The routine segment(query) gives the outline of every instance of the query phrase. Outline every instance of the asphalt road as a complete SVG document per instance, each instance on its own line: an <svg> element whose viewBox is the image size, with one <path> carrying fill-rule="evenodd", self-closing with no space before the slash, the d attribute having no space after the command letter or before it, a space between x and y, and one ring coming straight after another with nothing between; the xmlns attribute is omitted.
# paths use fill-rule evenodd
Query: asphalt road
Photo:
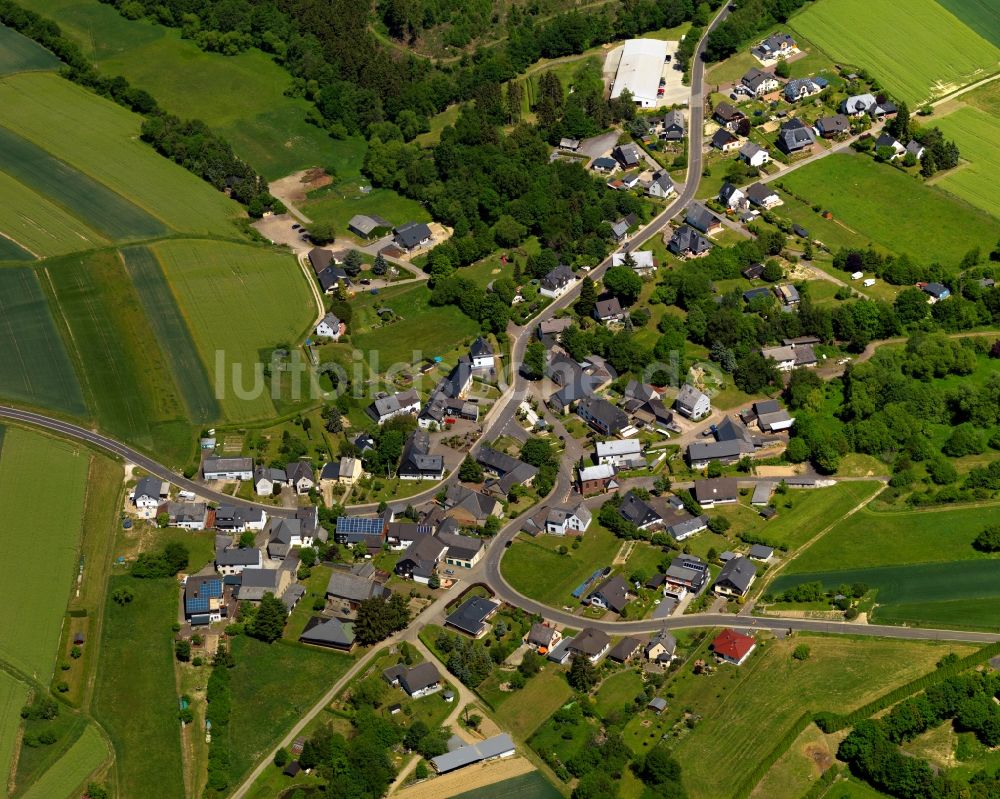
<svg viewBox="0 0 1000 799"><path fill-rule="evenodd" d="M180 488L194 493L201 498L221 504L263 509L272 517L293 518L296 510L263 505L218 492L174 472L165 466L120 442L86 428L36 413L0 405L0 419L7 419L37 426L65 436L79 440L109 452L135 464L151 474Z"/></svg>

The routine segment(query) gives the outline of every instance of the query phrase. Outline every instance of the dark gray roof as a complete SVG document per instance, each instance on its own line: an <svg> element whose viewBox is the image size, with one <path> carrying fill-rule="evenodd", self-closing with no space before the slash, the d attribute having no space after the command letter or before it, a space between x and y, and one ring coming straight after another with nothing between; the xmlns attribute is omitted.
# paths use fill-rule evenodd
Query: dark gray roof
<svg viewBox="0 0 1000 799"><path fill-rule="evenodd" d="M646 502L638 497L630 490L623 498L622 502L618 509L619 514L626 520L639 527L657 522L661 519L660 515Z"/></svg>
<svg viewBox="0 0 1000 799"><path fill-rule="evenodd" d="M442 473L444 466L443 456L429 454L430 446L429 434L423 430L415 430L410 435L404 448L399 469L399 474L418 474L431 476Z"/></svg>
<svg viewBox="0 0 1000 799"><path fill-rule="evenodd" d="M609 636L605 633L594 628L584 628L578 635L573 638L569 648L573 651L591 657L595 656L607 647L610 642Z"/></svg>
<svg viewBox="0 0 1000 799"><path fill-rule="evenodd" d="M844 114L835 114L837 115L821 117L815 124L822 134L841 133L850 131L850 120Z"/></svg>
<svg viewBox="0 0 1000 799"><path fill-rule="evenodd" d="M457 508L465 510L478 520L485 520L491 513L498 503L494 498L454 483L448 487L445 500L445 507L449 510Z"/></svg>
<svg viewBox="0 0 1000 799"><path fill-rule="evenodd" d="M360 602L375 597L380 597L384 595L385 591L384 587L373 579L374 573L367 575L360 574L350 571L335 569L330 575L326 591L327 595L355 602Z"/></svg>
<svg viewBox="0 0 1000 799"><path fill-rule="evenodd" d="M394 240L397 245L406 249L410 249L418 245L423 241L431 237L431 232L427 224L418 222L410 222L394 229L395 236Z"/></svg>
<svg viewBox="0 0 1000 799"><path fill-rule="evenodd" d="M629 586L620 575L613 575L606 580L590 593L591 597L599 596L608 608L619 613L624 609L628 602Z"/></svg>
<svg viewBox="0 0 1000 799"><path fill-rule="evenodd" d="M781 127L778 138L778 145L786 152L791 153L813 144L815 140L812 129L801 120L796 118L784 123Z"/></svg>
<svg viewBox="0 0 1000 799"><path fill-rule="evenodd" d="M444 773L485 760L498 757L509 752L513 752L515 748L514 742L510 735L506 733L501 734L477 743L463 746L431 759L432 764L438 773Z"/></svg>
<svg viewBox="0 0 1000 799"><path fill-rule="evenodd" d="M307 625L299 640L306 643L342 647L350 647L354 642L353 624L349 622L343 622L336 618L324 619L314 616Z"/></svg>
<svg viewBox="0 0 1000 799"><path fill-rule="evenodd" d="M670 250L676 254L690 253L694 255L699 255L707 251L712 247L711 243L693 228L687 225L683 225L675 231L669 243Z"/></svg>
<svg viewBox="0 0 1000 799"><path fill-rule="evenodd" d="M332 288L342 284L346 285L350 285L350 281L346 272L340 267L331 265L322 270L317 276L319 282L323 291L328 291Z"/></svg>
<svg viewBox="0 0 1000 799"><path fill-rule="evenodd" d="M587 396L579 401L578 411L583 410L589 418L598 420L608 431L617 432L628 425L628 418L624 411L601 397Z"/></svg>
<svg viewBox="0 0 1000 799"><path fill-rule="evenodd" d="M150 476L141 478L136 486L134 496L137 499L143 496L147 496L153 499L158 499L165 495L164 487L166 484L162 479Z"/></svg>
<svg viewBox="0 0 1000 799"><path fill-rule="evenodd" d="M633 655L642 645L642 639L634 636L627 636L620 641L609 651L608 656L611 659L619 662L623 662Z"/></svg>
<svg viewBox="0 0 1000 799"><path fill-rule="evenodd" d="M317 247L310 250L308 254L308 258L312 267L317 275L334 263L334 256L333 251Z"/></svg>
<svg viewBox="0 0 1000 799"><path fill-rule="evenodd" d="M567 285L575 279L575 275L570 267L563 264L559 264L542 278L540 283L541 287L550 290L556 290L562 288Z"/></svg>
<svg viewBox="0 0 1000 799"><path fill-rule="evenodd" d="M729 560L724 566L715 582L715 585L725 585L731 587L741 594L746 592L756 574L756 566L743 556Z"/></svg>
<svg viewBox="0 0 1000 799"><path fill-rule="evenodd" d="M595 306L595 314L598 319L605 319L620 316L623 311L620 302L617 298L610 298L610 299L598 301Z"/></svg>
<svg viewBox="0 0 1000 799"><path fill-rule="evenodd" d="M758 205L762 205L772 196L778 194L775 190L764 184L756 182L746 190L746 194L750 201Z"/></svg>
<svg viewBox="0 0 1000 799"><path fill-rule="evenodd" d="M484 336L479 336L473 343L470 348L470 354L474 357L478 357L492 355L494 354L493 349L488 340Z"/></svg>
<svg viewBox="0 0 1000 799"><path fill-rule="evenodd" d="M707 232L709 228L720 223L719 219L703 205L699 203L693 203L687 210L685 222L689 225L703 233Z"/></svg>
<svg viewBox="0 0 1000 799"><path fill-rule="evenodd" d="M454 399L459 397L471 378L472 372L472 363L466 358L462 356L442 384L442 391L449 398Z"/></svg>
<svg viewBox="0 0 1000 799"><path fill-rule="evenodd" d="M737 479L725 477L711 479L694 481L692 493L696 501L700 503L715 501L735 500L738 496Z"/></svg>
<svg viewBox="0 0 1000 799"><path fill-rule="evenodd" d="M447 623L471 635L478 635L487 618L499 608L499 602L481 597L472 597L464 602L461 606L447 617Z"/></svg>
<svg viewBox="0 0 1000 799"><path fill-rule="evenodd" d="M217 550L215 561L218 566L255 566L259 564L260 560L260 551L252 547L245 548L230 548Z"/></svg>
<svg viewBox="0 0 1000 799"><path fill-rule="evenodd" d="M713 441L708 443L697 441L690 443L688 447L688 458L691 463L715 460L724 460L737 458L752 451L753 447L740 440L729 440L718 442Z"/></svg>
<svg viewBox="0 0 1000 799"><path fill-rule="evenodd" d="M725 128L719 128L713 136L711 144L720 150L725 146L737 142L738 138Z"/></svg>

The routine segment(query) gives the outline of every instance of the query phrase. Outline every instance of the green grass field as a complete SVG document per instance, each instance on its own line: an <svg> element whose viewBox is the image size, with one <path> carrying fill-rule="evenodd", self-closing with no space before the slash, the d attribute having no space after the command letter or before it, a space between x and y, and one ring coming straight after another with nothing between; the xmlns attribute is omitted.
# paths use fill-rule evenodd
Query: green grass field
<svg viewBox="0 0 1000 799"><path fill-rule="evenodd" d="M206 367L199 356L194 340L167 282L160 264L147 247L133 247L121 250L125 267L135 287L156 340L167 360L175 381L181 392L191 420L197 422L213 421L221 417L221 411Z"/></svg>
<svg viewBox="0 0 1000 799"><path fill-rule="evenodd" d="M19 136L90 179L87 184L95 181L120 198L123 207L138 207L157 227L150 235L158 235L165 225L181 231L200 234L239 235L232 221L244 215L239 206L196 176L160 155L139 139L140 117L119 106L51 73L26 73L0 79L0 105L5 108L4 125ZM76 184L57 181L45 195L66 204L77 197L70 194ZM104 227L121 224L122 220L102 217L98 220ZM2 168L11 171L6 152Z"/></svg>
<svg viewBox="0 0 1000 799"><path fill-rule="evenodd" d="M417 201L404 197L391 189L377 188L362 194L354 185L340 184L332 188L320 190L313 196L299 206L303 213L315 222L332 224L338 235L346 234L348 221L356 214L376 214L398 226L410 221L430 222L431 217L424 207Z"/></svg>
<svg viewBox="0 0 1000 799"><path fill-rule="evenodd" d="M219 400L227 419L239 421L266 417L274 413L269 387L258 394L252 392L254 369L263 367L262 352L283 343L294 346L313 321L315 310L311 295L297 264L290 255L276 250L214 241L186 240L168 240L155 245L153 249L197 347L205 368L217 387L221 377L225 389ZM242 370L241 384L247 391L245 399L238 397L233 389L235 366ZM219 369L219 354L224 355L223 364Z"/></svg>
<svg viewBox="0 0 1000 799"><path fill-rule="evenodd" d="M0 586L0 600L8 610L8 617L0 632L0 657L43 684L47 684L52 674L61 625L76 568L89 462L88 454L73 445L19 428L7 428L0 463L0 515L4 520L4 541L10 562L24 564L36 562L40 544L45 550L45 569L12 569Z"/></svg>
<svg viewBox="0 0 1000 799"><path fill-rule="evenodd" d="M365 317L364 309L369 309L368 319L374 316L370 309L389 306L402 319L375 330L363 323L351 335L351 343L366 353L378 353L378 371L383 371L395 363L413 363L425 357L443 356L476 335L479 325L455 306L430 306L430 291L425 284L403 286L382 291L376 296L367 295L358 304L363 309L360 315L355 309L355 320ZM419 354L414 359L414 350Z"/></svg>
<svg viewBox="0 0 1000 799"><path fill-rule="evenodd" d="M722 666L710 677L684 673L671 684L675 697L664 715L671 724L687 708L701 716L694 729L672 746L676 758L684 765L684 782L691 796L730 797L733 784L760 762L803 711L826 709L848 711L893 687L933 670L935 662L950 650L965 655L973 649L965 645L879 640L859 640L842 637L798 636L782 641L773 640L759 646L742 667ZM800 643L808 643L812 656L804 662L791 659L791 652ZM638 717L626 729L626 741L635 746L633 733L641 729Z"/></svg>
<svg viewBox="0 0 1000 799"><path fill-rule="evenodd" d="M926 253L931 252L944 263L956 262L970 249L977 246L986 251L996 243L996 221L986 213L937 188L924 185L894 168L860 155L835 154L791 172L779 182L810 202L820 204L851 229L897 253L907 252L919 261L926 260ZM821 3L810 8L822 8Z"/></svg>
<svg viewBox="0 0 1000 799"><path fill-rule="evenodd" d="M185 797L177 705L171 625L177 618L178 586L174 579L141 580L119 574L108 581L108 594L123 584L132 590L135 598L125 606L106 601L101 648L101 662L98 670L93 712L109 734L115 750L117 784L122 796L154 796L169 799Z"/></svg>
<svg viewBox="0 0 1000 799"><path fill-rule="evenodd" d="M5 671L0 670L0 764L4 764L0 771L0 775L5 783L12 762L21 722L19 714L28 697L28 689L26 685L13 677Z"/></svg>
<svg viewBox="0 0 1000 799"><path fill-rule="evenodd" d="M0 76L19 72L57 69L61 63L54 55L31 40L10 28L0 25Z"/></svg>
<svg viewBox="0 0 1000 799"><path fill-rule="evenodd" d="M102 766L110 754L106 741L93 725L88 725L72 747L22 795L21 799L55 799L59 797L74 797L85 785L89 776Z"/></svg>
<svg viewBox="0 0 1000 799"><path fill-rule="evenodd" d="M0 191L6 200L0 209L0 231L37 256L42 257L67 253L102 246L108 243L107 239L57 205L4 172L0 172Z"/></svg>
<svg viewBox="0 0 1000 799"><path fill-rule="evenodd" d="M571 697L572 691L560 670L552 664L546 664L542 671L528 680L524 688L510 693L497 692L490 698L494 706L496 716L502 727L519 739L528 739L542 723Z"/></svg>
<svg viewBox="0 0 1000 799"><path fill-rule="evenodd" d="M941 129L946 138L954 140L960 149L963 160L970 162L950 171L934 183L939 186L993 215L999 214L995 194L995 187L1000 179L1000 147L996 146L1000 138L1000 124L997 119L974 107L965 107L932 122Z"/></svg>
<svg viewBox="0 0 1000 799"><path fill-rule="evenodd" d="M609 713L621 711L627 704L631 710L634 706L633 699L643 691L643 680L637 671L633 669L628 669L616 673L604 680L599 687L596 697L596 709L600 717L606 717Z"/></svg>
<svg viewBox="0 0 1000 799"><path fill-rule="evenodd" d="M186 420L186 408L175 385L147 316L118 254L113 251L101 251L85 256L69 256L47 270L60 314L69 326L71 349L80 359L84 387L102 429L117 437L159 454L169 463L184 463L189 455L193 441L191 426Z"/></svg>
<svg viewBox="0 0 1000 799"><path fill-rule="evenodd" d="M441 799L558 799L563 795L543 777L538 771L521 775L487 786L447 797Z"/></svg>
<svg viewBox="0 0 1000 799"><path fill-rule="evenodd" d="M36 260L32 253L20 246L12 240L0 234L0 262L14 262L23 263Z"/></svg>
<svg viewBox="0 0 1000 799"><path fill-rule="evenodd" d="M996 46L1000 48L1000 18L997 14L995 5L989 0L938 0L938 2L973 30Z"/></svg>
<svg viewBox="0 0 1000 799"><path fill-rule="evenodd" d="M232 748L232 773L234 780L249 771L277 742L288 730L350 666L353 660L350 656L283 642L268 645L243 636L233 639L232 648L237 664L231 673L231 685L233 705L229 731Z"/></svg>
<svg viewBox="0 0 1000 799"><path fill-rule="evenodd" d="M367 145L360 137L336 141L306 119L310 104L305 100L283 95L292 82L288 73L267 55L255 49L233 56L202 51L192 40L182 39L179 30L167 28L145 20L128 21L112 6L93 0L28 0L23 4L57 21L106 75L124 75L132 84L150 92L166 110L186 118L200 118L231 142L235 150L269 180L309 167L330 167L342 178L358 177Z"/></svg>
<svg viewBox="0 0 1000 799"><path fill-rule="evenodd" d="M972 541L985 525L1000 523L1000 505L987 505L982 507L931 509L905 511L877 512L864 508L836 526L791 562L786 569L787 574L904 565L908 564L991 558L971 548ZM994 556L991 560L1000 568L1000 561Z"/></svg>
<svg viewBox="0 0 1000 799"><path fill-rule="evenodd" d="M892 93L913 105L941 95L988 75L996 70L1000 50L969 27L934 0L911 0L901 14L899 5L891 0L825 0L811 5L790 20L791 26L837 60L870 70ZM863 18L867 24L859 26L856 21Z"/></svg>

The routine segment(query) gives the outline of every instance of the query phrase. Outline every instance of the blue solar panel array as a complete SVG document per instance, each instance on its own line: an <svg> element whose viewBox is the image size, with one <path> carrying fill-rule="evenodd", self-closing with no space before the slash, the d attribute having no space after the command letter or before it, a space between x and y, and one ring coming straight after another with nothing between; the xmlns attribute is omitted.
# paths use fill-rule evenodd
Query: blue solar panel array
<svg viewBox="0 0 1000 799"><path fill-rule="evenodd" d="M340 516L337 520L337 525L336 532L339 534L349 534L353 533L377 535L382 533L384 524L382 518L369 518L350 516Z"/></svg>
<svg viewBox="0 0 1000 799"><path fill-rule="evenodd" d="M203 582L199 592L200 596L217 598L223 596L223 585L221 580L217 579L214 579Z"/></svg>
<svg viewBox="0 0 1000 799"><path fill-rule="evenodd" d="M209 609L209 597L192 597L187 600L187 609L189 613L194 613L208 611Z"/></svg>
<svg viewBox="0 0 1000 799"><path fill-rule="evenodd" d="M212 578L201 583L197 590L197 595L190 595L185 598L185 605L188 614L210 611L210 599L215 598L221 598L223 595L223 583L221 579Z"/></svg>

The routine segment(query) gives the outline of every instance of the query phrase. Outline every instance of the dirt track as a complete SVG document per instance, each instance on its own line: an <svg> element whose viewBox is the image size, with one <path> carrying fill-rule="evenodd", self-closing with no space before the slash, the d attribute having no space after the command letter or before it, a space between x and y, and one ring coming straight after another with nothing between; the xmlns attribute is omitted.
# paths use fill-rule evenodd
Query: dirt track
<svg viewBox="0 0 1000 799"><path fill-rule="evenodd" d="M534 770L534 766L527 760L519 756L515 756L508 759L493 761L477 766L471 766L449 774L429 779L418 784L401 790L392 794L395 799L440 799L493 784Z"/></svg>

